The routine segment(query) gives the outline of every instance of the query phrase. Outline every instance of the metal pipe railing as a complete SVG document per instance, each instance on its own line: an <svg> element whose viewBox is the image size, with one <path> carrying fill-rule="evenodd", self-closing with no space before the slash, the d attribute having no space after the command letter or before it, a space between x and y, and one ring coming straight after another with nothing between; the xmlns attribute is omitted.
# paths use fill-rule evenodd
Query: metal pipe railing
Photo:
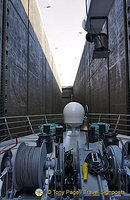
<svg viewBox="0 0 130 200"><path fill-rule="evenodd" d="M16 116L0 117L0 139L5 139L9 138L11 139L15 137L19 137L23 135L34 134L38 133L39 129L39 126L44 123L55 123L62 122L63 124L63 114L42 114L40 115L34 115L20 116ZM126 114L115 114L97 113L88 113L88 117L89 123L102 122L110 124L110 131L112 131L118 133L130 135L130 115ZM18 130L22 129L21 130L21 131Z"/></svg>
<svg viewBox="0 0 130 200"><path fill-rule="evenodd" d="M16 136L20 137L20 134L24 134L27 135L32 133L33 134L38 133L36 132L41 131L38 128L41 124L46 123L57 123L59 121L63 121L63 115L61 114L43 114L41 115L34 115L20 116L16 116L0 117L0 138L8 138L12 139L12 136ZM21 131L18 130L21 129Z"/></svg>

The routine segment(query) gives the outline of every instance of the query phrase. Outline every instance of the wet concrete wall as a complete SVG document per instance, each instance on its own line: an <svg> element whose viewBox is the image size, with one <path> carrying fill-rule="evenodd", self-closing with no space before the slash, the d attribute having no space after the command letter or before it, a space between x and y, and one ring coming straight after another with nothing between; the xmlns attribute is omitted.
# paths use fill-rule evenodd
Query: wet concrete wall
<svg viewBox="0 0 130 200"><path fill-rule="evenodd" d="M86 42L83 52L79 67L75 81L74 86L74 99L84 105L88 104L90 112L119 113L128 113L128 90L129 85L127 81L128 72L127 68L129 63L126 63L127 56L130 52L126 47L126 43L128 46L129 40L126 41L126 29L124 21L124 0L116 0L110 12L108 19L109 43L109 47L111 51L110 54L109 59L93 59L93 50L94 48L92 43ZM127 0L126 11L127 21L125 21L127 25L127 32L128 38L130 33L130 27L128 30L128 16L130 15L128 10L129 4ZM105 31L105 26L104 29Z"/></svg>
<svg viewBox="0 0 130 200"><path fill-rule="evenodd" d="M0 54L2 50L1 45L2 47L2 14L3 16L2 10L4 9L2 9L0 13ZM1 81L1 55L0 57L0 83ZM0 8L3 8L3 1L1 0L0 1ZM2 103L2 102L1 101L1 103Z"/></svg>
<svg viewBox="0 0 130 200"><path fill-rule="evenodd" d="M4 1L0 0L0 34L3 27L6 31L2 40L0 35L0 43L2 41L3 47L1 44L3 53L0 57L0 66L4 70L0 70L2 79L1 84L1 115L20 115L31 114L54 113L61 113L61 88L49 47L45 33L43 29L43 25L41 19L37 5L35 0L6 0ZM3 12L2 1L4 4L4 14L1 13ZM4 17L4 24L1 26L1 22ZM4 59L4 63L1 62L1 59Z"/></svg>

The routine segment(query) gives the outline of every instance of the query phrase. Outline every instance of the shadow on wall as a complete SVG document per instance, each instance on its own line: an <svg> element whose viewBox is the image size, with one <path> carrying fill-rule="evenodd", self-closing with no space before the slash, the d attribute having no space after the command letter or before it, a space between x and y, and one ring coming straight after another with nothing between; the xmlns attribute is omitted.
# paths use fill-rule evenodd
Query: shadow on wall
<svg viewBox="0 0 130 200"><path fill-rule="evenodd" d="M45 54L41 45L34 31L34 28L31 24L28 17L29 16L37 21L38 19L35 13L30 12L29 1L22 0L24 3L25 7L23 7L22 2L18 0L12 1L13 0L4 1L0 0L0 4L4 3L3 10L1 5L0 7L3 12L3 23L4 24L0 23L0 30L4 29L3 30L2 38L0 38L0 43L2 43L2 52L1 59L2 57L1 74L1 115L20 115L31 114L54 113L61 113L62 111L60 106L61 104L61 93L60 86L54 76L53 70L53 66L50 67ZM26 12L24 11L26 6ZM38 28L41 30L41 27Z"/></svg>

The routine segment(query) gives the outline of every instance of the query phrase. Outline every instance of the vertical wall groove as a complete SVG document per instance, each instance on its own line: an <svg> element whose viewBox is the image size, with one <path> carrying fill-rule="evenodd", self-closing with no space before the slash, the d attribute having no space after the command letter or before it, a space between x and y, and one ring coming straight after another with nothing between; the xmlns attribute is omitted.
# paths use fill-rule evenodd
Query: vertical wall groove
<svg viewBox="0 0 130 200"><path fill-rule="evenodd" d="M125 58L126 74L126 98L127 110L127 114L130 114L130 88L129 73L129 60L128 45L128 35L127 20L127 13L126 4L126 0L123 0L124 17L124 27L125 43Z"/></svg>
<svg viewBox="0 0 130 200"><path fill-rule="evenodd" d="M42 113L44 113L44 86L43 88L44 82L43 77L43 73L44 69L43 71L44 64L43 59L43 54L42 56L42 81L41 79L42 83Z"/></svg>
<svg viewBox="0 0 130 200"><path fill-rule="evenodd" d="M27 32L28 36L26 37L28 37L27 46L27 116L29 113L29 0L28 1L28 28Z"/></svg>
<svg viewBox="0 0 130 200"><path fill-rule="evenodd" d="M47 73L46 74L47 70L47 68L46 70L47 66L47 60L45 58L45 99L46 99L47 85L46 87L47 77L46 79ZM46 108L47 105L45 100L45 112L46 114L47 112L47 106Z"/></svg>
<svg viewBox="0 0 130 200"><path fill-rule="evenodd" d="M111 111L111 107L110 96L111 98L110 89L110 66L109 57L108 55L107 61L108 75L108 112L110 115ZM109 48L109 22L107 17L106 21L106 25L108 40L108 50Z"/></svg>
<svg viewBox="0 0 130 200"><path fill-rule="evenodd" d="M3 9L2 24L2 44L1 59L1 85L0 100L0 116L4 116L5 114L5 59L6 45L5 47L6 43L6 0L4 0L3 3Z"/></svg>

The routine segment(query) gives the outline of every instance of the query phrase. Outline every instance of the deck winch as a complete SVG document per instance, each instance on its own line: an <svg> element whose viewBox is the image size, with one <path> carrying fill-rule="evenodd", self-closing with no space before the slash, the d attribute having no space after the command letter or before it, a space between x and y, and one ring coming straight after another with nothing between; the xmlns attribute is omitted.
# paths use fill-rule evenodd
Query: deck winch
<svg viewBox="0 0 130 200"><path fill-rule="evenodd" d="M85 139L87 135L87 141L81 144L79 142L79 137L83 134L75 135L68 135L68 131L64 132L64 139L63 136L63 128L60 124L56 126L55 133L50 133L50 127L46 125L43 133L40 133L39 139L35 141L35 145L29 145L25 142L21 143L17 149L13 149L1 155L0 156L0 177L2 181L2 187L1 192L2 200L13 199L11 200L37 199L35 192L38 187L42 195L38 198L42 200L92 200L126 200L130 199L130 143L129 139L125 144L119 141L115 133L110 132L109 128L110 128L109 124L98 122L97 123L89 124L88 131L84 132ZM75 141L77 136L76 150L69 146L69 150L65 143L65 137L68 137ZM81 121L77 119L78 114L75 119L71 114L71 120L65 122L74 124L74 126L81 123ZM52 153L46 151L49 144L49 138L53 145ZM27 193L31 196L25 197Z"/></svg>
<svg viewBox="0 0 130 200"><path fill-rule="evenodd" d="M19 191L19 190L24 189L31 189L39 187L42 188L44 183L46 174L44 168L45 170L46 158L46 149L44 141L41 146L42 147L29 146L24 143L21 143L17 151L15 158L13 169L13 180L15 189Z"/></svg>

